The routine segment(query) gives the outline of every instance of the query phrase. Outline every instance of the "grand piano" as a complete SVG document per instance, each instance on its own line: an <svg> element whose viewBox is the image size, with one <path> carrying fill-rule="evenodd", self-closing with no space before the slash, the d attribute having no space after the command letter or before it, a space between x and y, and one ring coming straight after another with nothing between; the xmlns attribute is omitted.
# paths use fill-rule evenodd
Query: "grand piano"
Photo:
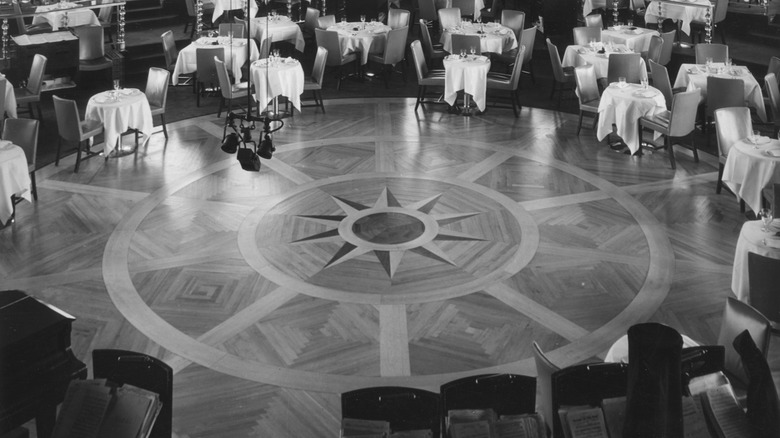
<svg viewBox="0 0 780 438"><path fill-rule="evenodd" d="M18 290L0 292L0 435L12 430L31 420L36 418L37 437L48 438L53 430L57 405L62 402L69 383L73 379L85 379L87 375L87 366L76 358L71 350L71 325L75 318Z"/></svg>

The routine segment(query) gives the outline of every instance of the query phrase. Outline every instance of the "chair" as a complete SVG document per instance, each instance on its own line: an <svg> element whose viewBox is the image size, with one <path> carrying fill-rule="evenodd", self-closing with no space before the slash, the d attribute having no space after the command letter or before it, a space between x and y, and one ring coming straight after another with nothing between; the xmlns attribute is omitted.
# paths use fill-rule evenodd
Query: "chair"
<svg viewBox="0 0 780 438"><path fill-rule="evenodd" d="M726 17L728 8L729 0L715 0L710 3L714 4L711 21L713 35L717 29L720 28L721 40L722 44L726 45L725 36L725 30L722 26L718 26ZM701 42L703 34L705 30L706 23L695 20L691 22L691 37L698 35L699 42Z"/></svg>
<svg viewBox="0 0 780 438"><path fill-rule="evenodd" d="M745 330L732 341L736 350L740 356L749 379L749 383L746 392L747 420L750 425L750 435L757 437L775 437L780 436L780 403L770 367L766 358L755 344L749 332Z"/></svg>
<svg viewBox="0 0 780 438"><path fill-rule="evenodd" d="M558 106L559 108L563 91L566 89L571 89L571 85L575 84L574 69L573 67L564 68L561 63L561 59L557 47L547 37L546 42L551 61L554 79L553 86L551 90L550 99L552 99L557 89L559 91L558 100Z"/></svg>
<svg viewBox="0 0 780 438"><path fill-rule="evenodd" d="M79 72L86 71L96 71L113 68L113 61L105 56L104 41L104 34L101 26L79 26L74 28L79 40Z"/></svg>
<svg viewBox="0 0 780 438"><path fill-rule="evenodd" d="M670 109L673 97L673 91L666 67L652 60L648 62L650 69L651 75L653 79L653 86L659 90L664 96L666 103L667 109Z"/></svg>
<svg viewBox="0 0 780 438"><path fill-rule="evenodd" d="M483 8L480 13L480 18L482 22L492 22L498 19L502 11L504 2L503 0L493 0L492 5L488 8Z"/></svg>
<svg viewBox="0 0 780 438"><path fill-rule="evenodd" d="M97 379L105 379L118 384L128 384L158 394L162 406L149 436L151 438L170 438L172 434L173 371L170 366L158 359L148 355L136 352L110 349L95 349L92 353L92 359L93 377Z"/></svg>
<svg viewBox="0 0 780 438"><path fill-rule="evenodd" d="M617 82L620 77L625 77L627 83L639 84L641 82L642 74L641 55L637 53L614 53L609 56L607 79L609 83Z"/></svg>
<svg viewBox="0 0 780 438"><path fill-rule="evenodd" d="M772 56L770 59L767 70L767 74L772 73L774 73L776 77L780 75L780 57L776 56Z"/></svg>
<svg viewBox="0 0 780 438"><path fill-rule="evenodd" d="M748 330L756 345L766 358L769 348L771 333L770 321L756 309L750 305L732 297L728 297L723 312L717 344L724 346L725 350L724 366L731 380L737 379L743 386L747 386L748 379L740 357L733 345L734 339L745 330Z"/></svg>
<svg viewBox="0 0 780 438"><path fill-rule="evenodd" d="M388 25L392 29L397 29L409 26L410 16L411 15L409 11L402 9L390 8L388 15Z"/></svg>
<svg viewBox="0 0 780 438"><path fill-rule="evenodd" d="M38 136L40 121L32 119L7 119L3 126L1 138L10 142L22 148L27 159L28 166L28 170L31 180L31 189L34 200L38 200L36 181L35 177Z"/></svg>
<svg viewBox="0 0 780 438"><path fill-rule="evenodd" d="M700 90L693 90L693 91L676 94L673 99L670 111L652 116L644 116L639 119L639 144L642 144L642 129L647 128L660 133L665 136L663 147L668 150L672 169L676 169L676 165L673 150L672 137L676 138L689 136L695 128L696 110L698 106L700 98ZM691 146L693 150L694 157L694 161L698 162L698 153L692 137L691 139Z"/></svg>
<svg viewBox="0 0 780 438"><path fill-rule="evenodd" d="M443 8L438 10L438 12L440 31L458 26L461 21L461 13L460 9L456 8Z"/></svg>
<svg viewBox="0 0 780 438"><path fill-rule="evenodd" d="M780 130L780 91L776 74L771 72L766 75L764 79L766 92L767 92L770 110L772 118L771 119L775 127Z"/></svg>
<svg viewBox="0 0 780 438"><path fill-rule="evenodd" d="M170 81L170 72L161 68L151 67L149 70L145 89L145 93L150 107L152 116L160 115L161 122L165 138L168 139L167 128L165 120L165 116L168 88Z"/></svg>
<svg viewBox="0 0 780 438"><path fill-rule="evenodd" d="M319 27L319 20L320 12L317 8L308 7L306 10L305 19L303 27L303 33L306 39L314 40L315 36L314 30Z"/></svg>
<svg viewBox="0 0 780 438"><path fill-rule="evenodd" d="M481 55L481 39L479 35L452 34L451 39L451 54L460 54L462 49L465 53L469 53L472 48L475 50L474 54Z"/></svg>
<svg viewBox="0 0 780 438"><path fill-rule="evenodd" d="M521 38L521 33L524 28L525 12L521 11L508 9L504 9L501 13L501 24L511 29L515 34L516 38L519 42Z"/></svg>
<svg viewBox="0 0 780 438"><path fill-rule="evenodd" d="M466 377L445 383L440 388L440 395L442 427L443 433L447 415L450 410L467 409L491 409L498 415L516 415L535 412L536 386L536 377L511 374L485 374Z"/></svg>
<svg viewBox="0 0 780 438"><path fill-rule="evenodd" d="M547 423L547 427L551 428L553 423L553 415L557 415L557 413L554 414L552 408L552 374L561 369L549 360L549 359L535 340L533 344L535 362L537 374L538 397L539 397L537 404L540 408L545 421Z"/></svg>
<svg viewBox="0 0 780 438"><path fill-rule="evenodd" d="M717 109L714 114L717 138L717 143L719 155L719 164L718 179L716 187L716 193L720 193L723 186L722 177L728 155L730 150L735 143L747 137L752 131L752 123L749 108L742 106L740 107L728 107Z"/></svg>
<svg viewBox="0 0 780 438"><path fill-rule="evenodd" d="M55 166L59 165L60 152L61 146L63 141L77 143L77 155L74 173L77 173L80 165L82 150L81 143L86 142L85 152L85 159L100 154L90 150L90 146L88 140L101 133L103 129L102 125L99 121L89 120L81 121L79 117L79 112L75 100L65 99L56 96L52 96L59 134L57 151L55 161Z"/></svg>
<svg viewBox="0 0 780 438"><path fill-rule="evenodd" d="M341 50L337 32L333 31L328 31L320 29L315 29L315 33L318 46L326 48L328 52L326 66L338 69L337 90L340 89L341 82L346 76L342 75L343 70L343 66L354 62L357 66L358 58L356 53L351 53L343 56Z"/></svg>
<svg viewBox="0 0 780 438"><path fill-rule="evenodd" d="M592 27L586 26L584 27L575 27L573 30L573 39L575 45L587 46L591 41L602 42L602 27Z"/></svg>
<svg viewBox="0 0 780 438"><path fill-rule="evenodd" d="M524 57L525 47L521 47L517 54L510 74L491 72L488 73L486 86L488 90L499 90L501 93L492 97L491 99L502 98L508 98L516 119L519 115L519 111L522 107L519 101L519 79L521 74L523 61Z"/></svg>
<svg viewBox="0 0 780 438"><path fill-rule="evenodd" d="M26 82L26 87L19 87L14 89L17 105L21 107L22 105L27 104L27 111L33 118L33 103L37 107L38 119L43 121L40 103L41 91L43 79L43 75L46 68L47 58L40 54L35 54L31 66L30 73Z"/></svg>
<svg viewBox="0 0 780 438"><path fill-rule="evenodd" d="M261 41L258 47L258 52L259 56L258 59L265 59L269 58L271 50L272 41L272 37L267 37Z"/></svg>
<svg viewBox="0 0 780 438"><path fill-rule="evenodd" d="M750 290L750 304L770 321L771 329L773 333L780 333L780 293L778 293L778 273L780 273L780 260L749 252L748 255L748 271Z"/></svg>
<svg viewBox="0 0 780 438"><path fill-rule="evenodd" d="M603 28L603 20L601 14L597 13L593 14L591 14L584 17L585 21L585 25L588 27L596 27L604 29Z"/></svg>
<svg viewBox="0 0 780 438"><path fill-rule="evenodd" d="M459 9L461 18L473 19L475 15L475 0L451 0L452 8Z"/></svg>
<svg viewBox="0 0 780 438"><path fill-rule="evenodd" d="M648 51L642 53L644 59L647 64L648 62L648 67L647 67L651 77L652 77L652 72L649 66L649 61L652 61L656 63L659 63L661 57L661 53L663 49L663 39L659 36L653 35L650 39Z"/></svg>
<svg viewBox="0 0 780 438"><path fill-rule="evenodd" d="M324 114L325 110L321 92L324 76L325 65L328 55L328 50L323 47L318 47L311 75L310 75L304 79L304 91L312 91L315 103L312 105L302 105L302 107L320 107Z"/></svg>
<svg viewBox="0 0 780 438"><path fill-rule="evenodd" d="M418 0L418 13L419 19L425 20L427 22L433 22L438 20L438 16L436 8L435 0Z"/></svg>
<svg viewBox="0 0 780 438"><path fill-rule="evenodd" d="M567 406L590 405L597 406L606 398L625 396L627 392L627 380L628 364L620 363L596 363L567 367L553 373L551 378L552 398L552 411L553 437L564 437L562 425L558 413L561 406Z"/></svg>
<svg viewBox="0 0 780 438"><path fill-rule="evenodd" d="M217 74L214 62L214 57L224 61L224 50L220 47L205 47L196 49L196 104L199 108L201 95L206 92L207 88L214 88L214 85L220 83Z"/></svg>
<svg viewBox="0 0 780 438"><path fill-rule="evenodd" d="M393 432L412 430L431 430L434 437L439 437L439 411L440 398L438 394L420 389L401 387L369 387L346 392L341 394L342 419L348 418L370 420L381 420L389 422L390 428Z"/></svg>
<svg viewBox="0 0 780 438"><path fill-rule="evenodd" d="M112 29L113 24L112 20L113 12L113 8L114 7L110 6L100 8L97 17L100 24L104 31L104 35L107 39L109 43L113 42Z"/></svg>
<svg viewBox="0 0 780 438"><path fill-rule="evenodd" d="M246 38L246 26L242 23L220 23L218 30L220 36L231 36L231 35L235 38Z"/></svg>
<svg viewBox="0 0 780 438"><path fill-rule="evenodd" d="M712 62L725 62L729 57L729 53L728 46L721 44L704 44L700 43L695 45L695 62L698 64L705 64L707 58L712 58Z"/></svg>
<svg viewBox="0 0 780 438"><path fill-rule="evenodd" d="M422 41L422 49L425 56L426 63L428 63L430 67L433 67L434 61L438 60L441 61L448 54L442 49L438 49L435 47L431 38L429 30L426 23L422 18L419 22L420 33Z"/></svg>
<svg viewBox="0 0 780 438"><path fill-rule="evenodd" d="M600 102L600 95L598 87L598 82L596 76L595 67L591 64L587 64L575 68L575 77L579 102L580 113L577 134L578 136L581 130L583 117L586 113L593 116L593 125L591 129L595 129L598 118L598 110Z"/></svg>
<svg viewBox="0 0 780 438"><path fill-rule="evenodd" d="M676 34L676 30L672 30L667 32L662 32L660 35L663 41L661 52L658 63L665 66L671 61L675 38Z"/></svg>
<svg viewBox="0 0 780 438"><path fill-rule="evenodd" d="M521 34L520 46L525 47L523 62L523 66L524 68L521 73L530 75L532 81L535 85L535 76L533 66L533 55L536 35L538 30L536 26L531 27L523 30Z"/></svg>
<svg viewBox="0 0 780 438"><path fill-rule="evenodd" d="M185 22L185 26L183 32L187 33L187 29L191 24L190 39L193 39L197 26L197 16L195 4L196 0L185 0L185 3L188 15L191 18ZM214 4L205 4L202 8L202 19L209 27L213 27L213 18Z"/></svg>
<svg viewBox="0 0 780 438"><path fill-rule="evenodd" d="M383 65L384 69L384 77L385 87L389 89L389 81L390 77L395 70L396 65L400 63L403 69L401 73L405 83L406 81L405 62L404 64L406 42L409 28L407 27L392 29L388 32L384 53L381 55L369 54L369 61Z"/></svg>
<svg viewBox="0 0 780 438"><path fill-rule="evenodd" d="M227 112L230 112L233 108L232 103L233 99L247 98L249 94L249 82L242 82L238 84L232 84L230 81L226 65L218 57L214 57L215 68L220 86L221 94L221 98L217 117L221 117L221 112L224 106ZM227 106L225 107L225 101L227 101ZM239 105L243 110L244 108L240 104Z"/></svg>
<svg viewBox="0 0 780 438"><path fill-rule="evenodd" d="M714 116L714 111L721 108L745 106L744 89L744 82L740 79L723 78L711 76L707 76L707 90L712 90L715 92L708 92L705 104L705 121L704 130L706 131L708 125ZM709 135L707 139L709 143Z"/></svg>
<svg viewBox="0 0 780 438"><path fill-rule="evenodd" d="M332 26L334 26L337 24L335 15L326 15L318 18L318 28L321 29L325 30Z"/></svg>
<svg viewBox="0 0 780 438"><path fill-rule="evenodd" d="M412 57L414 62L418 85L418 93L416 101L415 112L421 104L430 103L435 103L432 101L428 101L424 100L429 86L441 87L445 87L445 75L443 70L429 70L423 54L423 51L419 40L415 40L411 44Z"/></svg>

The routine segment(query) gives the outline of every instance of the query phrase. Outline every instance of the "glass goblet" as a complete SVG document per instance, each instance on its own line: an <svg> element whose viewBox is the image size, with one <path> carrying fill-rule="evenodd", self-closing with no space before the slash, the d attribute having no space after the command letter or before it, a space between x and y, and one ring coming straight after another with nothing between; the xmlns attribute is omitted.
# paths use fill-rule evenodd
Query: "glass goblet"
<svg viewBox="0 0 780 438"><path fill-rule="evenodd" d="M758 213L757 216L762 222L763 225L761 229L762 232L772 232L769 228L773 220L773 214L771 209L767 208L761 208Z"/></svg>

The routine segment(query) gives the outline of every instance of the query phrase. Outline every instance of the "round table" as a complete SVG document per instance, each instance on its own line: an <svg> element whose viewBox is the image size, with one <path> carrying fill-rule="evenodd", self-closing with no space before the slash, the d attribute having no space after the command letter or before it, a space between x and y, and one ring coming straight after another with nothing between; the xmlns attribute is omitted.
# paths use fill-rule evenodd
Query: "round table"
<svg viewBox="0 0 780 438"><path fill-rule="evenodd" d="M612 27L602 31L602 42L609 42L624 45L630 50L638 53L643 52L648 50L652 36L660 36L659 32L655 30L638 27L633 28L626 26L627 27L616 28Z"/></svg>
<svg viewBox="0 0 780 438"><path fill-rule="evenodd" d="M85 115L85 119L99 121L104 125L104 153L108 156L114 148L120 148L121 134L132 128L145 135L147 142L153 127L151 111L146 95L138 89L128 88L118 91L115 99L111 97L111 91L100 92L91 97L88 102Z"/></svg>
<svg viewBox="0 0 780 438"><path fill-rule="evenodd" d="M27 160L24 152L22 148L4 140L0 140L0 226L6 223L11 217L13 213L13 203L11 197L15 195L31 201L31 181L28 170Z"/></svg>
<svg viewBox="0 0 780 438"><path fill-rule="evenodd" d="M262 59L252 63L250 69L250 75L256 91L255 98L260 107L265 107L277 96L281 95L287 97L296 109L300 112L300 97L304 87L304 74L300 62L292 58L283 58L279 60Z"/></svg>
<svg viewBox="0 0 780 438"><path fill-rule="evenodd" d="M213 10L212 20L216 20L220 17L227 11L231 11L235 10L246 11L246 0L213 0L214 8L214 12ZM255 17L258 11L258 7L255 1L249 1L250 11L250 17L244 17L249 18Z"/></svg>
<svg viewBox="0 0 780 438"><path fill-rule="evenodd" d="M732 274L732 290L739 301L750 303L748 265L748 252L752 252L764 256L780 259L780 237L775 236L776 232L780 231L780 227L776 221L770 224L771 233L761 231L763 224L759 221L748 221L743 224L736 246Z"/></svg>
<svg viewBox="0 0 780 438"><path fill-rule="evenodd" d="M442 33L440 40L445 51L452 53L452 34L476 35L480 37L480 48L482 53L501 53L515 48L519 45L513 31L507 27L494 23L488 23L481 26L478 24L469 23L453 29L445 29Z"/></svg>
<svg viewBox="0 0 780 438"><path fill-rule="evenodd" d="M650 116L667 110L664 95L654 87L643 89L641 85L629 84L622 88L615 82L605 89L602 95L598 109L599 115L598 121L597 138L602 140L613 131L613 123L616 127L616 132L628 147L633 155L640 147L638 136L638 119L644 116Z"/></svg>
<svg viewBox="0 0 780 438"><path fill-rule="evenodd" d="M304 37L300 27L287 16L277 16L270 19L267 17L257 17L249 20L250 26L249 35L257 40L262 42L265 38L270 37L272 42L288 41L295 46L296 50L303 52L305 47Z"/></svg>
<svg viewBox="0 0 780 438"><path fill-rule="evenodd" d="M629 363L629 346L628 335L626 334L617 340L610 348L605 357L604 362L619 363ZM682 334L683 345L682 348L686 348L699 346L699 344L690 338Z"/></svg>
<svg viewBox="0 0 780 438"><path fill-rule="evenodd" d="M465 94L464 99L464 105L468 111L468 97L470 94L480 111L484 111L486 104L486 88L487 74L490 69L491 64L488 58L484 56L474 55L468 55L461 59L459 55L450 55L445 58L443 62L445 70L445 87L444 98L446 102L452 106L456 103L458 91L463 90Z"/></svg>
<svg viewBox="0 0 780 438"><path fill-rule="evenodd" d="M579 45L571 45L566 48L562 61L563 67L575 67L587 64L593 65L595 69L597 78L608 78L608 72L609 56L613 53L633 53L624 44L608 44L598 43L597 49L605 48L605 53L600 53L590 47ZM647 79L646 62L640 58L640 79Z"/></svg>
<svg viewBox="0 0 780 438"><path fill-rule="evenodd" d="M722 180L737 197L743 200L754 212L758 212L762 206L762 190L773 183L780 183L780 140L769 139L768 137L762 137L756 145L744 140L738 141L730 150L724 168Z"/></svg>
<svg viewBox="0 0 780 438"><path fill-rule="evenodd" d="M383 53L386 44L387 34L392 28L379 22L371 22L367 23L357 22L342 22L327 28L328 31L336 31L339 35L339 40L343 56L347 55L351 53L360 52L361 56L361 65L367 64L370 53Z"/></svg>

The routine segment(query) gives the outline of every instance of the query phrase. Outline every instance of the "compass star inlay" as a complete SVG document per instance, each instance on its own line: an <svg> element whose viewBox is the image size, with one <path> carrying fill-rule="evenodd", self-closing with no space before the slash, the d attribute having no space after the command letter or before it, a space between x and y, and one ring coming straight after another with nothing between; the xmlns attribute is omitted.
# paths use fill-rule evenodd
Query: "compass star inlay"
<svg viewBox="0 0 780 438"><path fill-rule="evenodd" d="M322 223L333 223L337 228L296 240L292 243L329 240L338 235L345 241L323 268L336 265L373 251L390 278L392 278L406 251L411 251L428 258L452 265L456 265L436 243L436 241L452 240L467 241L483 241L484 239L464 233L442 229L441 225L452 223L480 214L476 212L449 214L434 214L430 213L440 198L440 194L416 202L404 207L386 186L372 207L337 196L331 196L346 215L298 215L298 217Z"/></svg>

